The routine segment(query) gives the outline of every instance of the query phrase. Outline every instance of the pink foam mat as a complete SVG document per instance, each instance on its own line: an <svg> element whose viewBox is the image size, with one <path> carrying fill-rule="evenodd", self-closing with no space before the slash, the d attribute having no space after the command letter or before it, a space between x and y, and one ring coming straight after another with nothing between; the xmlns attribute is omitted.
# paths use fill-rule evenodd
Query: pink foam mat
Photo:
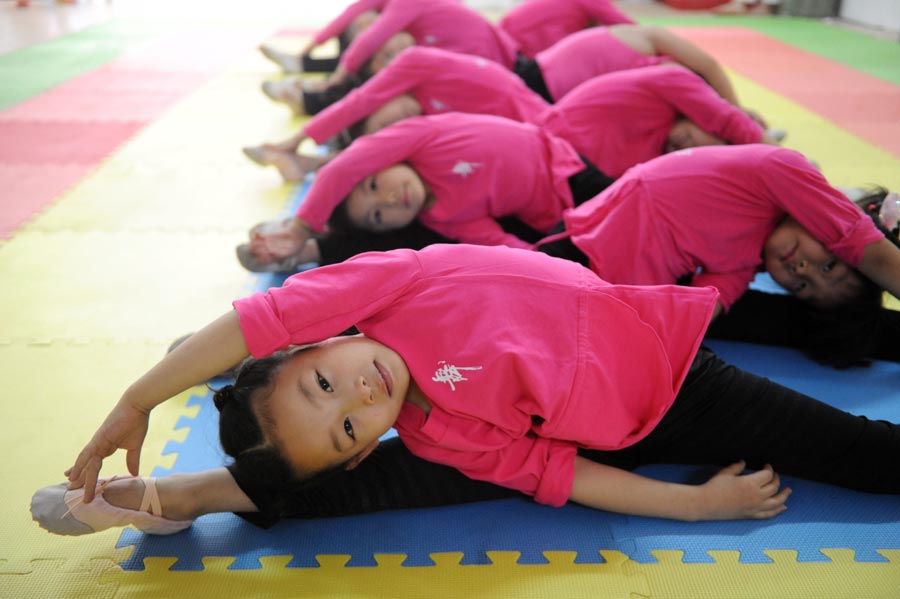
<svg viewBox="0 0 900 599"><path fill-rule="evenodd" d="M90 165L13 165L0 163L0 189L4 198L0 216L0 238L7 238L35 213L43 209L52 199L57 197L79 180L94 167Z"/></svg>
<svg viewBox="0 0 900 599"><path fill-rule="evenodd" d="M819 114L850 132L900 157L900 87L828 59L797 48L753 30L737 27L695 28L672 28L714 56L723 64L737 72Z"/></svg>
<svg viewBox="0 0 900 599"><path fill-rule="evenodd" d="M54 121L4 121L0 118L0 162L12 165L77 164L95 165L105 158L108 154L146 124L142 121L88 122Z"/></svg>

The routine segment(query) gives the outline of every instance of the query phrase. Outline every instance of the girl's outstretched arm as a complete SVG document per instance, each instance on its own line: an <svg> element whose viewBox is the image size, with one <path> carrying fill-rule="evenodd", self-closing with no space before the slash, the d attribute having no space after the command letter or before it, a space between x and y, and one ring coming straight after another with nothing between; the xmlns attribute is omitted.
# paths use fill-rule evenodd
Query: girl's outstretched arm
<svg viewBox="0 0 900 599"><path fill-rule="evenodd" d="M866 246L863 252L863 257L858 268L862 273L881 287L896 297L900 297L900 250L887 239L882 239Z"/></svg>
<svg viewBox="0 0 900 599"><path fill-rule="evenodd" d="M786 509L785 502L791 491L788 487L780 490L780 479L769 466L759 471L744 475L745 464L740 462L725 468L703 485L687 485L660 481L592 461L579 456L575 463L575 477L570 500L591 507L618 513L689 521L743 519L765 519L773 517Z"/></svg>
<svg viewBox="0 0 900 599"><path fill-rule="evenodd" d="M140 452L148 427L149 414L152 409L175 395L203 382L238 363L249 355L236 311L231 311L192 335L128 388L88 443L79 454L74 464L65 474L70 482L70 488L85 487L84 500L89 503L93 498L98 477L104 459L119 449L127 450L126 465L132 475L137 476L139 472Z"/></svg>
<svg viewBox="0 0 900 599"><path fill-rule="evenodd" d="M699 75L728 102L736 106L740 106L736 92L726 73L717 61L709 54L697 46L661 27L654 26L645 28L647 37L653 45L656 53L660 55L666 55Z"/></svg>

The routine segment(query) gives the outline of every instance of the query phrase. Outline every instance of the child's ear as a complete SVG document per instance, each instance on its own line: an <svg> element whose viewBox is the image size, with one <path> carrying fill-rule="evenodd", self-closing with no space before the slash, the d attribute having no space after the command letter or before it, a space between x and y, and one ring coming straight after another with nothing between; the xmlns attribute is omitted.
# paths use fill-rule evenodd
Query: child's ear
<svg viewBox="0 0 900 599"><path fill-rule="evenodd" d="M360 452L348 461L345 465L345 470L351 470L355 468L367 457L373 452L380 442L376 439L368 445Z"/></svg>

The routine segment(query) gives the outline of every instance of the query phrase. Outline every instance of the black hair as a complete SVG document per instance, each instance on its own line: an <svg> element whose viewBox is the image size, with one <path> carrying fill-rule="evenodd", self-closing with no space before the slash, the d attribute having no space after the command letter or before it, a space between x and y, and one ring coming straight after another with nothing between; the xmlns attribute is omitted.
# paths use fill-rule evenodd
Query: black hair
<svg viewBox="0 0 900 599"><path fill-rule="evenodd" d="M215 391L213 397L214 403L219 412L219 432L220 442L226 454L234 460L234 468L261 485L269 487L295 478L292 467L281 454L277 446L268 440L265 431L272 428L266 410L255 409L256 400L264 400L270 392L276 376L281 367L291 356L291 352L279 352L260 359L249 359L240 365L234 382Z"/></svg>
<svg viewBox="0 0 900 599"><path fill-rule="evenodd" d="M803 348L810 357L821 363L839 368L870 365L869 358L878 338L878 333L886 320L883 308L883 290L874 282L857 270L862 286L859 293L852 300L832 309L823 309L808 305L801 315L801 322L806 333ZM855 202L872 220L877 228L896 246L900 248L896 226L893 231L887 229L881 221L880 211L888 191L882 188L875 188Z"/></svg>
<svg viewBox="0 0 900 599"><path fill-rule="evenodd" d="M275 427L266 405L277 375L283 365L303 349L281 351L263 358L246 360L240 365L233 385L226 385L214 392L213 401L219 412L219 430L220 442L226 454L233 459L232 470L237 472L241 480L252 482L256 486L266 489L282 489L288 484L305 485L318 484L335 473L343 469L344 465L340 464L331 469L311 474L296 471L283 455L278 444L266 434Z"/></svg>
<svg viewBox="0 0 900 599"><path fill-rule="evenodd" d="M327 218L328 233L351 234L366 231L358 226L351 220L348 209L348 203L349 195L333 208L331 215Z"/></svg>

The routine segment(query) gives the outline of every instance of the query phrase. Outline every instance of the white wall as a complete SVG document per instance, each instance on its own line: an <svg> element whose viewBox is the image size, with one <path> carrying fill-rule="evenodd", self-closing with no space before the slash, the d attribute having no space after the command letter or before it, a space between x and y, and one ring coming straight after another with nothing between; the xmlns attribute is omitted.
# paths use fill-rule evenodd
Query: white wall
<svg viewBox="0 0 900 599"><path fill-rule="evenodd" d="M840 15L844 19L876 28L892 31L900 31L900 0L842 0L841 4Z"/></svg>

